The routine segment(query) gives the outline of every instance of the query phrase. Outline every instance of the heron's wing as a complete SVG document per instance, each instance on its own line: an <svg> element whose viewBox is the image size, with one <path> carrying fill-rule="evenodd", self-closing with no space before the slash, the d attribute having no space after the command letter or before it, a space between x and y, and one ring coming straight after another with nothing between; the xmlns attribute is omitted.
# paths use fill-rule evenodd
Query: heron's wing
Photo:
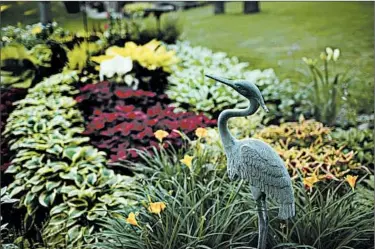
<svg viewBox="0 0 375 249"><path fill-rule="evenodd" d="M293 192L290 177L284 165L284 163L275 151L269 145L260 142L249 144L245 144L240 147L241 163L241 172L245 172L242 178L249 179L251 185L258 188L267 195L272 197L279 203L290 203L294 202Z"/></svg>

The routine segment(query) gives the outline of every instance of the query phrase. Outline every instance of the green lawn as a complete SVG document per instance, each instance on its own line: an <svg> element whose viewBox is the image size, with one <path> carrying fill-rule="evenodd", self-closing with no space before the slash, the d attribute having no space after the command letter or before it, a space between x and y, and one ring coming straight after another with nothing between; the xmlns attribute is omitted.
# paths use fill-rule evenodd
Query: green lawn
<svg viewBox="0 0 375 249"><path fill-rule="evenodd" d="M231 55L238 56L240 60L250 62L250 68L274 68L280 79L290 79L296 81L303 79L302 74L297 71L305 66L300 59L304 56L309 57L318 57L320 53L327 46L340 48L342 56L340 60L341 67L351 69L356 79L353 85L351 94L361 109L371 108L368 112L373 112L374 62L374 28L373 24L374 14L374 2L260 2L261 12L256 14L248 15L242 14L242 2L231 2L226 4L226 13L222 15L213 15L213 6L210 5L182 12L182 18L184 22L184 31L182 38L190 40L194 45L202 45L217 51L224 51ZM38 4L34 2L3 2L3 4L10 4L10 7L1 13L2 26L19 22L26 24L36 23L39 19ZM52 13L55 20L62 26L71 30L83 29L82 14L67 14L65 8L61 2L52 2ZM101 22L96 20L89 20L89 28L95 23ZM34 12L25 16L25 11Z"/></svg>
<svg viewBox="0 0 375 249"><path fill-rule="evenodd" d="M224 51L231 55L239 56L240 60L250 62L251 68L274 68L278 76L282 79L288 78L296 81L302 79L302 74L298 72L299 68L304 67L301 57L319 57L320 52L327 46L340 48L342 56L340 63L345 68L351 68L358 78L355 82L353 96L358 99L359 109L370 108L373 112L374 84L374 2L260 2L261 13L249 15L242 14L243 2L230 2L225 5L226 13L222 15L213 15L213 6L208 6L183 12L185 22L183 38L190 40L195 45L200 45L208 47L216 51Z"/></svg>

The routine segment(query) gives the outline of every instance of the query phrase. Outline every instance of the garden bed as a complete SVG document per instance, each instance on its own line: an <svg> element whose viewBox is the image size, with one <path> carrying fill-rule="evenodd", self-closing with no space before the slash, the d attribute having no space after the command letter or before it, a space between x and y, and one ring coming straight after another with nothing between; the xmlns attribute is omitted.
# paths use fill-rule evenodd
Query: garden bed
<svg viewBox="0 0 375 249"><path fill-rule="evenodd" d="M2 64L1 73L7 76L7 81L2 83L8 89L1 95L8 100L2 103L2 133L7 144L2 145L2 155L7 156L1 165L7 171L2 177L7 187L2 190L2 203L8 207L0 213L8 225L4 239L4 243L14 243L21 248L81 248L88 246L96 248L163 248L199 247L220 248L256 246L257 237L256 208L247 183L230 181L226 172L226 159L216 125L220 112L229 108L244 108L249 103L242 95L203 76L208 73L236 80L248 80L259 87L270 110L267 115L259 111L249 118L237 118L229 121L229 129L238 138L256 137L270 144L284 161L291 177L296 201L296 216L288 222L280 222L277 218L277 204L270 200L270 233L266 243L274 248L312 247L321 249L349 247L354 248L369 248L373 243L373 198L368 195L373 189L373 137L370 131L357 129L358 124L349 122L340 128L335 121L314 109L319 102L309 93L297 94L288 79L280 80L272 69L260 70L249 70L248 64L223 52L216 52L204 47L195 47L185 40L169 44L153 39L144 42L114 33L97 33L89 35L72 34L56 27L47 32L37 24L20 30L9 26L1 60L9 64ZM337 51L327 48L320 62L328 64L338 60ZM336 116L346 106L334 98L330 100L338 107L325 112ZM330 86L336 76L327 74L325 85ZM306 57L306 66L310 69L317 64ZM30 36L19 39L16 32L27 32ZM342 98L345 92L337 91L337 95ZM20 73L25 67L27 74Z"/></svg>

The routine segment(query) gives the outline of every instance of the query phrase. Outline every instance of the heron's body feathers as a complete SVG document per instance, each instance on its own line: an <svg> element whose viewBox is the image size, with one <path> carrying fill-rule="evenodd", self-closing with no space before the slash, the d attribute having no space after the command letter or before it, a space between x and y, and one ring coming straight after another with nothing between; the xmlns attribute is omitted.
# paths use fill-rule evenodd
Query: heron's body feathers
<svg viewBox="0 0 375 249"><path fill-rule="evenodd" d="M236 174L240 179L249 180L255 200L259 194L254 191L256 189L270 197L280 204L279 215L280 218L285 219L294 216L295 211L293 190L290 178L284 163L280 157L272 148L272 147L260 140L254 139L239 140L230 148L226 148L226 152L228 160L228 171L229 177L233 178Z"/></svg>

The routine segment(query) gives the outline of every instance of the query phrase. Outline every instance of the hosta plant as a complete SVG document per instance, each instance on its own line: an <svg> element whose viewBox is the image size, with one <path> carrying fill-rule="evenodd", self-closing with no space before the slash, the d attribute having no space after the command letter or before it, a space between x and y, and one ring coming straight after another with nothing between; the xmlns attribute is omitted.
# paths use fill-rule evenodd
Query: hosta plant
<svg viewBox="0 0 375 249"><path fill-rule="evenodd" d="M90 59L95 62L100 64L100 74L102 81L104 77L111 78L116 75L122 77L128 74L130 74L141 82L139 83L127 80L125 76L124 82L130 86L136 84L135 89L152 90L152 91L163 92L166 84L166 77L171 71L171 67L178 61L174 51L168 51L165 45L156 40L153 40L142 46L137 45L133 42L129 42L125 43L124 47L114 46L110 47L106 50L105 55L95 56Z"/></svg>
<svg viewBox="0 0 375 249"><path fill-rule="evenodd" d="M64 74L55 75L36 85L23 100L16 102L17 108L9 117L4 136L10 138L10 148L15 154L12 164L5 172L13 175L15 179L9 186L10 196L20 198L19 208L25 211L25 221L28 228L33 225L41 226L43 224L43 243L52 248L61 247L79 248L86 242L90 242L88 235L97 229L97 220L113 210L128 204L132 179L128 177L117 175L111 170L106 168L106 154L87 144L89 138L80 135L83 131L83 119L80 112L75 108L76 102L70 95L75 94L76 90L71 84L77 82L77 72Z"/></svg>
<svg viewBox="0 0 375 249"><path fill-rule="evenodd" d="M240 63L237 57L228 57L226 53L220 52L215 53L207 48L201 47L193 47L187 42L179 42L175 45L169 45L170 49L176 50L177 55L180 59L179 63L173 67L173 73L168 78L170 85L167 91L168 96L176 102L175 104L179 109L188 110L196 112L203 112L208 115L217 117L219 112L224 109L236 107L241 108L246 106L247 100L235 91L226 86L206 77L205 74L219 75L226 78L250 81L262 88L268 85L278 84L278 80L275 75L273 69L263 70L255 70L251 71L247 70L248 63Z"/></svg>
<svg viewBox="0 0 375 249"><path fill-rule="evenodd" d="M343 130L339 128L332 131L332 138L335 143L340 147L345 146L343 151L346 152L352 151L356 152L356 156L355 156L354 160L363 165L367 166L368 168L373 170L374 164L374 156L373 152L374 144L374 134L372 130L360 130L355 128L351 128L348 130Z"/></svg>
<svg viewBox="0 0 375 249"><path fill-rule="evenodd" d="M51 75L60 71L63 67L66 61L66 50L60 45L52 42L48 42L45 44L38 44L29 50L20 44L12 43L1 49L1 85L6 86L10 86L20 88L28 88L33 84L41 80L43 77Z"/></svg>
<svg viewBox="0 0 375 249"><path fill-rule="evenodd" d="M165 95L158 96L156 93L140 90L136 91L105 82L94 85L88 85L82 88L82 94L77 96L76 99L88 115L85 133L91 137L91 143L97 147L107 151L113 161L123 158L133 158L138 156L134 148L149 150L153 147L159 147L159 141L154 133L159 130L163 130L169 133L165 140L179 147L182 142L179 134L172 130L180 130L184 132L189 136L193 135L196 128L214 125L215 121L208 119L207 116L184 112L176 113L173 107L168 107L167 103L169 102ZM107 102L102 101L104 96Z"/></svg>

